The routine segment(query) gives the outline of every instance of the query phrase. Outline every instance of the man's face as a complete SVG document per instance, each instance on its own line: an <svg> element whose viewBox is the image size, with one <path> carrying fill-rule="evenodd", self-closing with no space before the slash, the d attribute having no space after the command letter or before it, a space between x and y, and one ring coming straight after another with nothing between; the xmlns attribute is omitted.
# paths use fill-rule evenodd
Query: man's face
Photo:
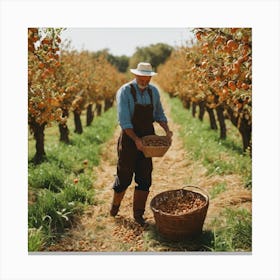
<svg viewBox="0 0 280 280"><path fill-rule="evenodd" d="M139 87L139 88L143 89L147 87L151 79L151 76L140 76L136 75L136 80Z"/></svg>

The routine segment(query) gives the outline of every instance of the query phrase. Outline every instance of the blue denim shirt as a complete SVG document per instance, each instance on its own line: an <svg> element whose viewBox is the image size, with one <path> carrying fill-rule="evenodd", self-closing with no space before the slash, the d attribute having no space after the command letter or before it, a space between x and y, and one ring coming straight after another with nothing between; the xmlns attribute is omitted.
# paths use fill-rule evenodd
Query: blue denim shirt
<svg viewBox="0 0 280 280"><path fill-rule="evenodd" d="M132 118L134 111L134 101L131 92L130 85L129 87L130 82L123 85L118 91L116 97L118 113L118 120L120 125L122 129L133 128L132 122ZM154 121L159 122L167 122L167 119L163 110L158 89L153 85L149 83L149 87L152 89L153 101L153 107L154 105L153 111ZM147 89L142 93L139 88L135 78L132 82L135 89L136 89L136 93L137 103L142 104L151 104L151 100Z"/></svg>

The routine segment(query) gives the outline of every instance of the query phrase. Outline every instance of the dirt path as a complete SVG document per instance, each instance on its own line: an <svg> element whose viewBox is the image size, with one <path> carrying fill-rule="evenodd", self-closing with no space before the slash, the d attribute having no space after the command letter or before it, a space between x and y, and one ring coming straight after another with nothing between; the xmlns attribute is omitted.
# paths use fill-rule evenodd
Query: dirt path
<svg viewBox="0 0 280 280"><path fill-rule="evenodd" d="M210 203L207 215L205 222L204 229L209 225L212 219L216 217L221 209L228 205L234 205L238 206L242 203L244 207L251 208L251 192L245 190L241 186L241 181L239 177L234 175L207 177L205 168L197 162L193 162L184 151L182 142L178 135L179 127L169 118L169 125L174 133L172 146L163 158L153 158L154 171L153 172L153 182L147 202L145 216L150 226L143 229L134 222L132 210L132 200L134 187L133 183L128 189L122 203L119 213L115 219L109 215L110 206L112 199L112 185L116 171L116 148L117 138L119 134L119 128L116 129L114 136L104 147L101 164L93 171L99 176L94 184L96 189L95 198L95 205L88 208L77 225L71 230L67 236L54 246L47 249L50 251L124 252L131 251L152 251L169 250L165 248L162 248L158 241L152 239L149 228L154 228L154 220L152 211L150 207L151 198L163 191L180 188L186 184L196 185L208 190L215 184L223 182L231 186L231 190L222 193L220 199L215 198ZM166 115L170 117L170 109L163 99ZM157 133L163 133L162 129L156 126Z"/></svg>

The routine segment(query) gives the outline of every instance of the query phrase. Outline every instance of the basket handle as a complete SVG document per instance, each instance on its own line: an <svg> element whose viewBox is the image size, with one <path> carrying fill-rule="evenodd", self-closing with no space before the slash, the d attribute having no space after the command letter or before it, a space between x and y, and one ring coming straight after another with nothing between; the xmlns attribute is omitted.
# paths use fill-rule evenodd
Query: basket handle
<svg viewBox="0 0 280 280"><path fill-rule="evenodd" d="M199 187L192 185L185 185L181 188L185 190L188 188L189 189L194 189L198 190L202 192L207 196L208 200L209 200L210 195L209 194L207 191Z"/></svg>

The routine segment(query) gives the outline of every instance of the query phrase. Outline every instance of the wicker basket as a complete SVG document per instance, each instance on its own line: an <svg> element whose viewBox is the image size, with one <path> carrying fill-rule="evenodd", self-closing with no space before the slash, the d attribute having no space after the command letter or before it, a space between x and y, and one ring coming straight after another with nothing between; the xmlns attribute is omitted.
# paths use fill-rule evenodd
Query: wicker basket
<svg viewBox="0 0 280 280"><path fill-rule="evenodd" d="M207 212L209 204L209 197L207 193L199 187L191 186L186 186L181 189L168 191L163 192L157 195L152 199L150 204L152 211L153 211L157 229L160 235L167 239L175 241L179 241L187 238L194 237L201 234L204 222ZM199 194L205 202L202 207L189 212L185 214L176 215L165 212L159 210L159 205L170 199L182 198L192 193Z"/></svg>
<svg viewBox="0 0 280 280"><path fill-rule="evenodd" d="M150 135L142 137L142 141L144 146L143 148L143 152L146 158L147 157L161 157L166 153L170 146L170 141L168 137L167 136ZM150 144L155 141L159 141L161 143L160 145L156 145Z"/></svg>

